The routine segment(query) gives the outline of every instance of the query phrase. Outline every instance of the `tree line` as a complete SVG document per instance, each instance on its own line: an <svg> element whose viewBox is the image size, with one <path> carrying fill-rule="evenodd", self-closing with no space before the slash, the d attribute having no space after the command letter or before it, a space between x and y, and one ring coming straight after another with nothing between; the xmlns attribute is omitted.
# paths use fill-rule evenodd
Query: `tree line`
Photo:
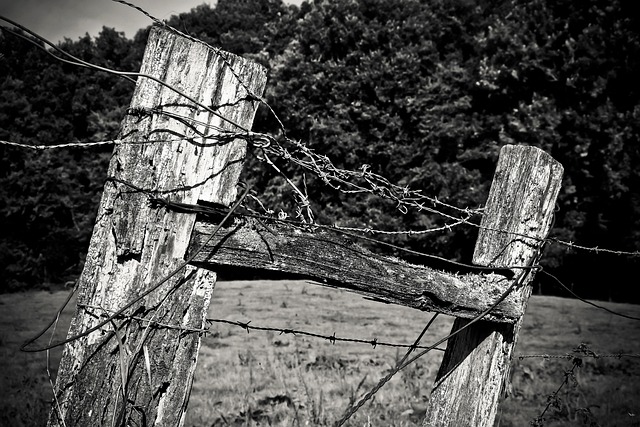
<svg viewBox="0 0 640 427"><path fill-rule="evenodd" d="M270 74L265 98L281 120L283 128L266 107L258 110L254 130L301 141L342 168L356 170L365 166L395 183L425 193L454 206L476 208L485 203L500 148L506 144L527 144L543 148L565 166L565 174L551 237L581 245L632 252L640 250L640 79L640 25L629 1L507 0L317 0L292 7L279 0L219 0L213 7L205 4L169 19L168 24L221 48L264 64ZM107 169L111 147L73 148L35 152L0 144L0 290L4 292L75 280L81 270ZM94 141L115 138L134 86L124 79L54 61L47 53L4 31L0 36L0 139L22 143L51 144L68 141ZM574 249L565 245L548 244L541 264L575 292L584 297L640 302L627 282L640 265L637 257ZM393 204L369 195L344 194L326 187L319 178L305 174L305 184L319 222L393 231L439 227L444 220L416 211L400 214ZM104 28L98 36L63 41L59 47L87 61L119 70L138 71L149 29L142 29L130 40L114 28ZM390 243L464 262L470 261L477 230L462 226L450 232L420 236L382 236ZM251 183L268 207L290 211L296 200L283 177L251 155L244 179ZM568 295L550 276L538 275L539 292ZM302 186L302 172L282 161L277 166ZM418 263L426 261L380 248Z"/></svg>

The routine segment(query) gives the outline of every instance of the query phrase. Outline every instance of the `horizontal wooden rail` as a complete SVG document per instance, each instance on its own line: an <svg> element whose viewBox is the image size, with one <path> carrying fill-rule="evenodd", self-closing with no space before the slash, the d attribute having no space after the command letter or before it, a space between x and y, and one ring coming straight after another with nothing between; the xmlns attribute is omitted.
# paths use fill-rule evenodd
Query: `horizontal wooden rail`
<svg viewBox="0 0 640 427"><path fill-rule="evenodd" d="M463 318L472 319L493 305L512 284L512 280L500 274L463 274L449 273L419 265L413 265L395 258L374 254L346 237L325 231L307 232L297 228L283 225L271 225L267 228L253 219L242 219L218 232L219 236L198 252L193 262L197 266L221 272L225 266L233 270L246 268L263 271L277 272L283 277L312 279L324 286L343 289L359 293L381 302L396 304L426 311L432 311ZM497 322L514 323L522 314L522 302L513 296L509 296L487 315L485 319ZM197 221L189 248L193 252L202 245L214 228L214 224Z"/></svg>

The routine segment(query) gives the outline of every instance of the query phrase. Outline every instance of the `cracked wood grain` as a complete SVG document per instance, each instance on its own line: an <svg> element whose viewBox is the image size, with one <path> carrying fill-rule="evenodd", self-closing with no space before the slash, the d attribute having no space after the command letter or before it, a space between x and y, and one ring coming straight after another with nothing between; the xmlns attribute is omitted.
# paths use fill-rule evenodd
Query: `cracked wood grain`
<svg viewBox="0 0 640 427"><path fill-rule="evenodd" d="M270 225L271 231L267 231L258 223L250 219L244 219L220 232L221 238L216 239L202 249L193 262L197 266L219 271L224 267L276 272L283 278L302 278L317 281L320 285L352 291L382 302L400 305L426 311L433 311L470 319L490 307L513 282L502 275L473 273L463 274L449 273L421 265L410 264L401 260L372 253L348 238L325 231L310 232L287 226ZM499 322L515 322L521 315L521 301L512 296L499 305L487 318ZM215 225L198 221L189 248L199 248Z"/></svg>

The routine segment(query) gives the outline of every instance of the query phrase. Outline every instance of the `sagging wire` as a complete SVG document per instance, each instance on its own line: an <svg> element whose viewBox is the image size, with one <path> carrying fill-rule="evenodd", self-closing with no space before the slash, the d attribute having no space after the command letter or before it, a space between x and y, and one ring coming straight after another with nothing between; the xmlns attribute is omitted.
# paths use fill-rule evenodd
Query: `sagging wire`
<svg viewBox="0 0 640 427"><path fill-rule="evenodd" d="M409 206L458 221L462 219L438 211L427 206L422 200L451 209L457 210L467 213L471 211L467 208L463 209L442 202L437 199L422 195L420 191L410 190L406 187L402 187L392 184L385 178L369 171L365 164L360 172L337 169L326 156L320 156L304 145L287 137L282 122L269 106L271 112L280 124L286 142L293 145L296 150L301 152L311 160L305 161L293 156L271 137L271 153L283 158L321 177L324 182L334 188L346 193L352 191L370 193L396 202L399 210L404 213ZM71 60L54 55L42 46L14 31L6 28L10 32L28 41L49 54L56 59L70 64L105 72L127 78L133 82L132 76L150 79L172 90L195 105L216 116L247 133L251 132L207 106L197 101L183 92L155 77L144 73L120 71L92 64L64 51L36 33L21 25L7 18L0 16L1 19L17 27L50 46ZM161 21L128 2L117 0L112 0L132 7L142 12L149 17L158 25L191 40L196 41L212 49L216 52L221 53L220 49L187 35ZM302 208L309 214L310 208L307 197L294 185L294 190L300 197ZM360 177L368 184L369 188L362 187L339 176L349 179ZM257 100L263 104L268 106L265 100L252 93L246 88L249 98ZM340 189L340 184L348 186L351 190ZM234 73L245 88L246 84ZM233 70L226 58L224 58L229 68ZM308 215L311 222L313 222L313 215ZM329 175L326 170L332 171ZM180 115L174 115L175 119ZM337 182L338 186L331 182ZM288 183L292 184L289 178Z"/></svg>
<svg viewBox="0 0 640 427"><path fill-rule="evenodd" d="M246 132L249 130L242 126L218 113L210 107L205 105L171 85L156 77L148 74L136 72L114 70L109 68L90 63L62 50L43 37L23 26L5 17L0 15L0 19L7 22L28 33L37 39L51 46L57 51L61 52L73 60L71 61L53 55L44 48L36 43L32 43L38 48L47 52L60 61L104 72L122 77L126 77L135 82L131 77L140 77L149 79L173 91L191 102L195 105L214 115L233 126ZM3 29L24 38L14 31L4 26Z"/></svg>
<svg viewBox="0 0 640 427"><path fill-rule="evenodd" d="M268 108L272 115L278 122L285 141L308 157L307 161L294 157L271 136L260 135L273 149L271 153L281 157L315 174L327 185L344 193L355 192L365 192L396 201L399 211L404 212L407 207L411 207L454 220L453 224L445 225L440 229L446 229L458 225L465 224L475 227L481 226L468 220L471 215L482 214L482 208L473 209L461 208L443 202L434 197L424 196L421 192L392 184L382 176L371 173L365 164L360 172L339 169L325 156L318 155L300 142L292 140L286 136L286 130L281 120L266 101L252 92L235 72L225 55L220 49L180 31L161 21L134 4L120 0L111 0L137 10L152 20L155 24L190 40L204 45L221 55L230 70L247 92L248 98L256 100ZM249 136L251 132L219 115L212 109L197 102L175 88L151 76L139 73L118 71L96 65L80 59L59 48L49 41L23 26L1 15L1 19L21 29L71 59L65 59L55 55L31 39L6 27L1 28L33 44L58 60L74 65L94 69L127 78L134 83L132 76L149 78L169 88L203 108L244 131ZM622 251L596 247L591 248L553 238L547 238L550 242L564 245L570 248L596 252L601 252L634 257L640 256L640 251ZM440 206L466 213L465 219L451 216L425 205L423 199L436 206ZM36 149L59 148L63 145L49 146L21 144L0 140L0 144L19 146ZM62 144L75 147L125 142L117 139L111 141ZM369 184L371 188L362 187L346 179L360 176ZM368 228L353 228L352 230L366 233L389 234L381 230L375 230ZM425 233L408 230L393 233L410 235ZM303 208L309 210L308 199L302 198ZM353 188L349 190L341 188L341 184ZM331 175L325 171L330 169ZM295 192L301 193L296 187Z"/></svg>
<svg viewBox="0 0 640 427"><path fill-rule="evenodd" d="M542 274L544 274L551 278L560 286L571 295L575 298L584 303L592 306L596 308L610 313L620 317L626 318L632 320L640 321L639 317L632 316L617 312L608 308L590 301L586 299L581 297L574 292L559 279L554 275L542 269Z"/></svg>

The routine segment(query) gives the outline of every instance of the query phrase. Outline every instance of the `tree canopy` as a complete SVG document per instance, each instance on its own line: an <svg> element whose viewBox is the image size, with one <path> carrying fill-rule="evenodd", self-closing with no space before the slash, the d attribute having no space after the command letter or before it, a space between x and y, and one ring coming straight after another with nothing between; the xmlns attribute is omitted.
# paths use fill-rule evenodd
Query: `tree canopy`
<svg viewBox="0 0 640 427"><path fill-rule="evenodd" d="M283 123L282 129L266 107L260 110L253 129L300 141L317 153L328 156L337 167L358 171L364 166L403 187L418 190L456 207L478 208L485 202L500 148L506 144L529 144L547 151L564 165L566 172L551 237L586 246L633 252L640 250L640 145L640 25L628 1L470 0L317 0L288 7L279 0L219 0L214 8L205 4L170 19L169 24L220 48L259 61L270 70L266 99ZM34 153L0 144L0 289L4 291L73 279L81 269L105 175L110 149L68 149ZM116 136L134 86L120 78L60 63L23 40L5 32L0 37L0 139L26 143L99 140ZM401 214L393 204L370 195L345 194L324 186L320 179L281 161L279 168L307 190L320 222L393 231L443 226L443 219L416 210ZM548 244L541 264L582 296L640 301L628 289L625 278L639 267L638 258L575 249L559 244ZM131 41L114 29L104 28L98 37L64 41L60 47L90 62L122 70L138 70L148 30L141 30ZM384 241L469 263L477 230L460 227L452 231L418 236L385 236ZM295 200L282 176L250 156L246 176L270 208L290 210ZM551 279L540 278L542 291L562 293Z"/></svg>

